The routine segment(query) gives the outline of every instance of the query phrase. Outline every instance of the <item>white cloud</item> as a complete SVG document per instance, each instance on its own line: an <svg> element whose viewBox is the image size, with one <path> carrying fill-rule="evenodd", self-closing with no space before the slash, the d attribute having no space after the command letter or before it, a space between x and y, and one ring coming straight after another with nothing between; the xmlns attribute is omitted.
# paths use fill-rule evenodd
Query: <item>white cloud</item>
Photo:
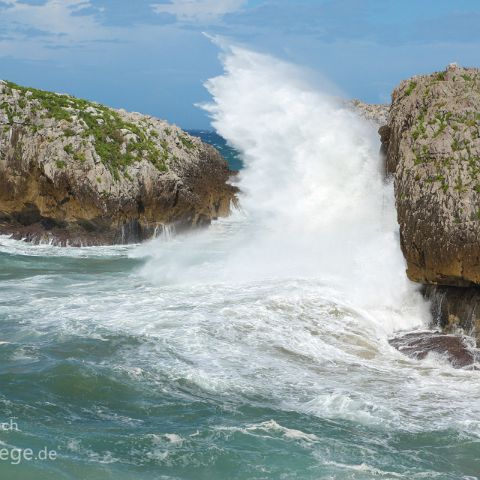
<svg viewBox="0 0 480 480"><path fill-rule="evenodd" d="M113 55L121 55L128 45L143 43L147 44L155 37L176 33L181 25L162 24L156 25L139 23L127 26L109 25L102 22L102 9L95 6L93 0L45 0L41 3L25 3L25 0L0 0L0 58L7 56L26 59L44 60L54 58L64 58L67 62L71 55L92 55L92 59L100 52L111 51ZM176 16L180 23L196 22L202 25L215 23L225 14L236 11L246 4L246 0L167 0L171 3L159 3L151 6L157 13L168 13ZM118 48L120 42L124 47Z"/></svg>
<svg viewBox="0 0 480 480"><path fill-rule="evenodd" d="M151 6L156 13L165 13L175 15L179 21L188 22L193 22L210 23L216 21L226 14L238 11L242 6L246 4L247 0L170 0L170 3L154 4Z"/></svg>
<svg viewBox="0 0 480 480"><path fill-rule="evenodd" d="M42 4L30 4L24 3L19 0L2 0L0 4L0 29L7 39L0 42L0 56L10 55L22 58L45 58L51 56L51 48L64 47L74 47L98 41L107 41L113 39L113 32L103 27L97 19L96 14L99 10L94 8L90 0L47 0Z"/></svg>
<svg viewBox="0 0 480 480"><path fill-rule="evenodd" d="M15 33L20 34L30 29L34 29L55 36L62 36L66 40L78 40L87 38L91 35L97 36L100 25L93 14L79 14L84 10L94 8L89 0L47 0L43 5L22 3L18 0L4 0L0 15L0 26L10 34Z"/></svg>

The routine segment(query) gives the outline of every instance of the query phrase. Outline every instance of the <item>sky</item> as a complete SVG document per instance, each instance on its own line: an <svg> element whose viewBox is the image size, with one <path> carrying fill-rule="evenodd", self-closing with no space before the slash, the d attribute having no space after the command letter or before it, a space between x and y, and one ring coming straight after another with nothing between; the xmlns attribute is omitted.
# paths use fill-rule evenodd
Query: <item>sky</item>
<svg viewBox="0 0 480 480"><path fill-rule="evenodd" d="M411 76L443 69L449 63L480 67L480 0L0 0L0 77L24 85L71 94L119 108L141 112L163 118L184 128L209 128L209 118L195 105L210 99L202 83L222 72L218 48L203 34L216 35L259 52L271 54L319 73L336 84L344 96L374 103L388 103L393 88L402 80Z"/></svg>

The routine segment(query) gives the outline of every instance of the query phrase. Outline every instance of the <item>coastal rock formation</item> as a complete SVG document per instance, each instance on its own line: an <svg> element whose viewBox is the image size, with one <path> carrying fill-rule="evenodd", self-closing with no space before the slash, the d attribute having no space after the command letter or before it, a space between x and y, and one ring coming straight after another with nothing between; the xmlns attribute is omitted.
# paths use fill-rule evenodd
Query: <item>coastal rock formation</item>
<svg viewBox="0 0 480 480"><path fill-rule="evenodd" d="M479 347L480 345L480 288L476 287L459 287L445 286L427 285L425 289L425 296L431 303L432 321L434 327L440 328L447 333L460 333L474 337Z"/></svg>
<svg viewBox="0 0 480 480"><path fill-rule="evenodd" d="M410 279L418 283L458 286L480 285L480 70L449 65L446 70L432 75L417 76L403 82L394 90L389 115L388 125L380 130L386 157L386 169L395 178L395 194L402 249L407 262L407 274Z"/></svg>
<svg viewBox="0 0 480 480"><path fill-rule="evenodd" d="M356 111L364 118L380 126L386 125L388 119L389 105L385 104L371 104L365 103L357 99L355 99L348 102L348 105L352 107Z"/></svg>
<svg viewBox="0 0 480 480"><path fill-rule="evenodd" d="M228 184L229 172L226 162L214 148L187 134L179 128L149 116L117 110L70 96L22 87L9 82L0 81L0 232L33 241L50 241L63 245L108 244L138 241L151 237L162 226L175 224L180 229L208 224L214 218L227 215L237 189Z"/></svg>

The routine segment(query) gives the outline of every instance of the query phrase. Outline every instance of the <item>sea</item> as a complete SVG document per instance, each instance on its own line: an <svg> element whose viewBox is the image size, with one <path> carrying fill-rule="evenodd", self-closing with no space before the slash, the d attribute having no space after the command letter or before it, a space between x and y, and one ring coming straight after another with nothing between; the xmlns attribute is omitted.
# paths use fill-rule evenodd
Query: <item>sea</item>
<svg viewBox="0 0 480 480"><path fill-rule="evenodd" d="M212 101L203 107L211 117L213 131L192 132L218 148L228 160L241 194L231 216L213 222L210 228L179 234L167 226L157 237L142 244L78 248L28 243L0 236L0 480L347 480L396 479L474 480L480 478L480 371L454 369L442 356L431 355L421 362L407 357L389 345L388 339L399 332L429 328L429 307L418 290L405 276L405 264L400 248L392 185L383 178L376 128L337 101L338 92L308 72L267 55L232 46L223 53L224 73L205 83Z"/></svg>

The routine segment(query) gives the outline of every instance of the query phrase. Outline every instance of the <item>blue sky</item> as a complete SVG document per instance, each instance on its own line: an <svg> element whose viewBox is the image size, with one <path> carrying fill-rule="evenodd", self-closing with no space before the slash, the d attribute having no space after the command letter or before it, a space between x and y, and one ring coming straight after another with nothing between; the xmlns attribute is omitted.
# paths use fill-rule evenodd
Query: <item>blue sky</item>
<svg viewBox="0 0 480 480"><path fill-rule="evenodd" d="M412 75L442 69L453 60L465 66L480 66L480 0L108 0L0 0L0 77L23 84L72 94L111 105L158 116L186 128L205 128L209 125L208 117L193 104L208 100L208 95L202 84L208 78L222 72L217 49L202 33L218 34L256 50L272 54L322 73L335 83L345 95L376 103L388 101L391 90L399 81Z"/></svg>

